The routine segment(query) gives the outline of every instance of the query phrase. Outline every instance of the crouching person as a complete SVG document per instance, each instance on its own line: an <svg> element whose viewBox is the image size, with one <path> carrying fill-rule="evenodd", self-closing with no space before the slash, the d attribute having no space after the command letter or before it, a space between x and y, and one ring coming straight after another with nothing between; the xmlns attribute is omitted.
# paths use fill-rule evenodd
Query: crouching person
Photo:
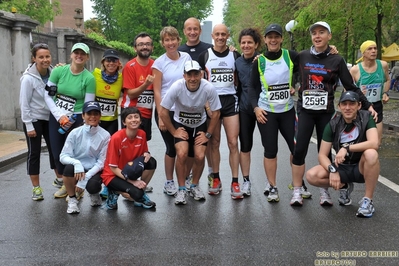
<svg viewBox="0 0 399 266"><path fill-rule="evenodd" d="M102 203L99 193L101 189L102 180L100 175L103 168L110 136L108 132L99 126L101 115L101 109L98 102L91 101L84 103L82 117L84 121L84 125L74 129L69 133L60 155L60 162L65 165L63 176L63 181L69 197L67 213L71 214L80 212L78 205L77 193L82 194L86 188L91 197L91 206L100 206Z"/></svg>
<svg viewBox="0 0 399 266"><path fill-rule="evenodd" d="M359 217L372 217L375 210L373 204L373 195L378 179L380 168L377 149L378 149L378 134L375 122L369 112L360 110L361 106L358 94L348 90L341 95L338 106L341 112L341 116L336 117L329 122L325 128L318 157L320 165L314 167L307 171L306 176L309 183L320 188L321 196L320 205L333 205L328 190L330 186L336 190L340 190L339 204L344 206L352 204L350 195L353 190L353 183L365 183L365 196L359 201L360 206L356 214ZM332 146L336 153L334 162L331 162L328 156Z"/></svg>
<svg viewBox="0 0 399 266"><path fill-rule="evenodd" d="M155 171L157 163L148 150L146 135L145 131L140 129L141 119L140 111L134 107L130 107L122 110L121 117L123 123L126 127L113 134L110 141L104 166L104 170L101 176L104 183L108 188L108 197L104 206L108 209L117 209L117 201L120 193L127 193L134 202L134 206L139 206L145 208L153 208L157 205L150 200L145 190ZM139 170L143 171L140 174Z"/></svg>

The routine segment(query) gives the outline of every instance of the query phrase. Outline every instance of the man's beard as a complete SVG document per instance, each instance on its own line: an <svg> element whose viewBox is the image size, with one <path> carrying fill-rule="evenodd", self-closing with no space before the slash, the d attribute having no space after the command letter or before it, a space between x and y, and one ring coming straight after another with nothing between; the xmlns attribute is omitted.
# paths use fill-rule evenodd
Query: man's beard
<svg viewBox="0 0 399 266"><path fill-rule="evenodd" d="M141 57L142 58L146 59L150 57L152 53L150 50L146 50L144 51L137 51L137 56Z"/></svg>

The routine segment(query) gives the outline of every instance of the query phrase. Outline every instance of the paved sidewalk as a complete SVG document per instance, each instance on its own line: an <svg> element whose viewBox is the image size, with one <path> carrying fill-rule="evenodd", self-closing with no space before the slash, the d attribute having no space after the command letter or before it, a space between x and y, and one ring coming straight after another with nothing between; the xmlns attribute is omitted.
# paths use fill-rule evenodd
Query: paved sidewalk
<svg viewBox="0 0 399 266"><path fill-rule="evenodd" d="M14 162L26 157L27 150L27 146L25 136L22 131L0 131L0 169Z"/></svg>

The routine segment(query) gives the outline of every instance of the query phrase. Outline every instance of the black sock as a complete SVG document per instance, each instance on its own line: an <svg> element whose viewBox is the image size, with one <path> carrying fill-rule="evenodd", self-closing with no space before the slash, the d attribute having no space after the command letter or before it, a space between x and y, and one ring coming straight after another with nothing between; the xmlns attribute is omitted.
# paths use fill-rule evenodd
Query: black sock
<svg viewBox="0 0 399 266"><path fill-rule="evenodd" d="M243 177L244 181L245 182L250 181L249 176L245 176Z"/></svg>
<svg viewBox="0 0 399 266"><path fill-rule="evenodd" d="M217 178L220 179L219 175L219 171L218 173L212 173L213 177L213 178Z"/></svg>
<svg viewBox="0 0 399 266"><path fill-rule="evenodd" d="M76 197L75 193L73 196L69 196L69 198L76 198Z"/></svg>
<svg viewBox="0 0 399 266"><path fill-rule="evenodd" d="M238 183L238 177L233 177L232 179L232 183Z"/></svg>

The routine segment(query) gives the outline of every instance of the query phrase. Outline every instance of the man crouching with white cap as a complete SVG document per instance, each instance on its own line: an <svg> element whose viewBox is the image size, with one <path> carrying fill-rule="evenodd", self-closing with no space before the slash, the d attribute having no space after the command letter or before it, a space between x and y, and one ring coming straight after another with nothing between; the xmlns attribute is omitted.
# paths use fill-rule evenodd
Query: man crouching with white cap
<svg viewBox="0 0 399 266"><path fill-rule="evenodd" d="M212 136L213 131L219 119L221 104L216 91L213 85L202 77L201 68L197 61L187 61L185 64L183 78L174 82L166 94L161 103L160 116L169 132L174 136L177 155L176 168L179 189L175 197L175 205L186 204L186 199L187 193L185 185L185 178L187 158L189 150L193 149L194 153L194 164L192 170L193 179L190 189L190 195L196 200L201 200L206 198L199 186L199 180L204 167L205 152L207 143ZM174 114L174 122L169 117L169 110L174 106L175 111ZM208 126L206 109L210 108L212 115ZM208 101L210 107L204 108Z"/></svg>

